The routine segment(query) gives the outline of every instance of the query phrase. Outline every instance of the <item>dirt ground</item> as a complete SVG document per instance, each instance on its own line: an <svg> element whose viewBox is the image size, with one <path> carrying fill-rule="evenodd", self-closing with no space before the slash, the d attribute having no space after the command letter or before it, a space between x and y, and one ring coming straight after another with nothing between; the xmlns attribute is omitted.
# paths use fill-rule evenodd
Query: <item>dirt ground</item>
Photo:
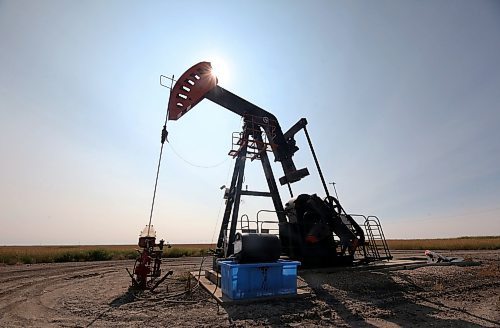
<svg viewBox="0 0 500 328"><path fill-rule="evenodd" d="M206 291L192 283L193 293L182 293L187 287L186 272L197 270L200 266L201 258L185 258L165 261L164 270L174 269L175 275L153 293L138 293L128 289L130 281L125 269L134 263L127 261L0 266L0 327L233 327L248 326L303 327L326 326L381 327L411 326L416 327L500 327L500 251L476 251L466 252L442 253L482 261L482 266L461 267L455 266L423 267L411 270L356 270L329 272L305 271L299 272L299 286L311 291L310 296L248 304L230 305L218 305ZM395 258L412 258L423 253L394 251ZM211 259L206 261L207 269Z"/></svg>

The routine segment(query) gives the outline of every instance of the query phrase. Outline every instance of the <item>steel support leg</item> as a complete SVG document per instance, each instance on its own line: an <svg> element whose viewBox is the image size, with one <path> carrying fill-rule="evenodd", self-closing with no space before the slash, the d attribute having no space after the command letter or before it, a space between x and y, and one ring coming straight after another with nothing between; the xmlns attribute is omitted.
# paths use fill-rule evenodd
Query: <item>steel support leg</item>
<svg viewBox="0 0 500 328"><path fill-rule="evenodd" d="M279 222L282 223L287 222L284 212L283 204L281 200L280 196L273 173L269 160L268 156L266 151L264 150L260 155L262 165L265 175L266 179L271 195L273 203Z"/></svg>
<svg viewBox="0 0 500 328"><path fill-rule="evenodd" d="M228 244L228 253L229 255L233 254L233 244L235 237L238 219L240 202L241 196L241 191L244 178L244 173L246 160L247 146L241 149L239 156L240 164L238 170L238 176L235 189L234 196L234 200L232 213L231 224L229 233Z"/></svg>
<svg viewBox="0 0 500 328"><path fill-rule="evenodd" d="M233 206L237 179L239 175L239 167L241 166L241 162L245 160L244 157L242 160L241 156L238 156L235 162L235 164L231 182L229 189L225 210L217 243L217 248L222 250L224 239L224 237L229 224L229 218L230 218Z"/></svg>

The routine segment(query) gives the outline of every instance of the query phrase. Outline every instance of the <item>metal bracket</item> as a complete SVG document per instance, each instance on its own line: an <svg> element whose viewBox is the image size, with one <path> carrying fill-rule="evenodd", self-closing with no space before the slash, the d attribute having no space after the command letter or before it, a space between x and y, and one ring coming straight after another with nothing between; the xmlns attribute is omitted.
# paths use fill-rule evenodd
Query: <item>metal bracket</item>
<svg viewBox="0 0 500 328"><path fill-rule="evenodd" d="M164 75L160 75L160 79L159 81L161 86L164 87L169 88L171 91L173 87L173 85L176 81L173 74L172 77L168 77ZM170 81L170 85L163 84L163 79L171 80Z"/></svg>

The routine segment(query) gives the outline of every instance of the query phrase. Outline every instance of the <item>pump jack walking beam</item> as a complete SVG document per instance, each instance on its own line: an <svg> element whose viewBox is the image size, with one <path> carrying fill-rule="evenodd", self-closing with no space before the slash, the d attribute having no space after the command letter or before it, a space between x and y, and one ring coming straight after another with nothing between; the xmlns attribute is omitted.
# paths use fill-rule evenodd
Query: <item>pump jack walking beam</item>
<svg viewBox="0 0 500 328"><path fill-rule="evenodd" d="M309 175L308 168L296 169L292 156L298 149L292 136L286 140L276 117L271 113L253 104L223 88L217 85L217 80L216 76L212 74L212 68L210 63L206 62L202 62L195 65L188 70L178 79L171 92L168 107L168 120L177 120L190 110L205 98L241 116L250 115L257 119L252 123L261 127L268 138L275 146L272 150L276 161L280 162L284 172L284 176L279 179L282 185L296 182Z"/></svg>

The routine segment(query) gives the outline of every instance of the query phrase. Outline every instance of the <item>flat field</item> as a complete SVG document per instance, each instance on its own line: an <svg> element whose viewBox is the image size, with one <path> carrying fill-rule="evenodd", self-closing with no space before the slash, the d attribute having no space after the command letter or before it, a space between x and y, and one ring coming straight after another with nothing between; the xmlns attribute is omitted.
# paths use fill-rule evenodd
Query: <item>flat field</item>
<svg viewBox="0 0 500 328"><path fill-rule="evenodd" d="M485 236L483 237L468 237L452 238L430 239L396 239L388 240L389 249L408 250L427 250L425 249L434 250L496 250L500 249L500 236Z"/></svg>
<svg viewBox="0 0 500 328"><path fill-rule="evenodd" d="M483 262L481 266L429 266L416 268L412 270L371 270L343 269L327 272L308 270L299 271L299 288L309 291L311 295L300 298L292 298L247 304L217 305L208 293L187 276L188 272L210 267L211 259L207 258L202 265L200 257L186 257L164 260L163 270L173 270L175 274L154 292L140 292L129 289L130 279L124 268L131 268L134 262L129 260L96 262L0 265L0 327L246 327L250 326L287 327L431 327L500 327L500 251L496 250L480 251L460 251L444 252L443 255L458 256ZM392 251L396 259L422 258L422 251Z"/></svg>
<svg viewBox="0 0 500 328"><path fill-rule="evenodd" d="M137 254L136 249L139 248L135 245L98 245L84 246L72 245L70 246L0 246L0 264L28 264L62 262L74 262L93 261L112 260L135 259ZM389 248L403 250L500 250L500 236L487 236L485 237L466 237L442 239L438 239L388 240ZM215 248L215 244L175 244L170 248L164 248L164 257L169 258L188 256L202 256L211 248Z"/></svg>
<svg viewBox="0 0 500 328"><path fill-rule="evenodd" d="M68 262L101 261L106 260L113 260L136 259L138 246L134 245L97 245L77 246L79 245L61 246L0 246L0 264L26 264ZM176 244L169 248L164 247L164 257L171 258L187 256L202 256L210 248L214 246L210 244Z"/></svg>

